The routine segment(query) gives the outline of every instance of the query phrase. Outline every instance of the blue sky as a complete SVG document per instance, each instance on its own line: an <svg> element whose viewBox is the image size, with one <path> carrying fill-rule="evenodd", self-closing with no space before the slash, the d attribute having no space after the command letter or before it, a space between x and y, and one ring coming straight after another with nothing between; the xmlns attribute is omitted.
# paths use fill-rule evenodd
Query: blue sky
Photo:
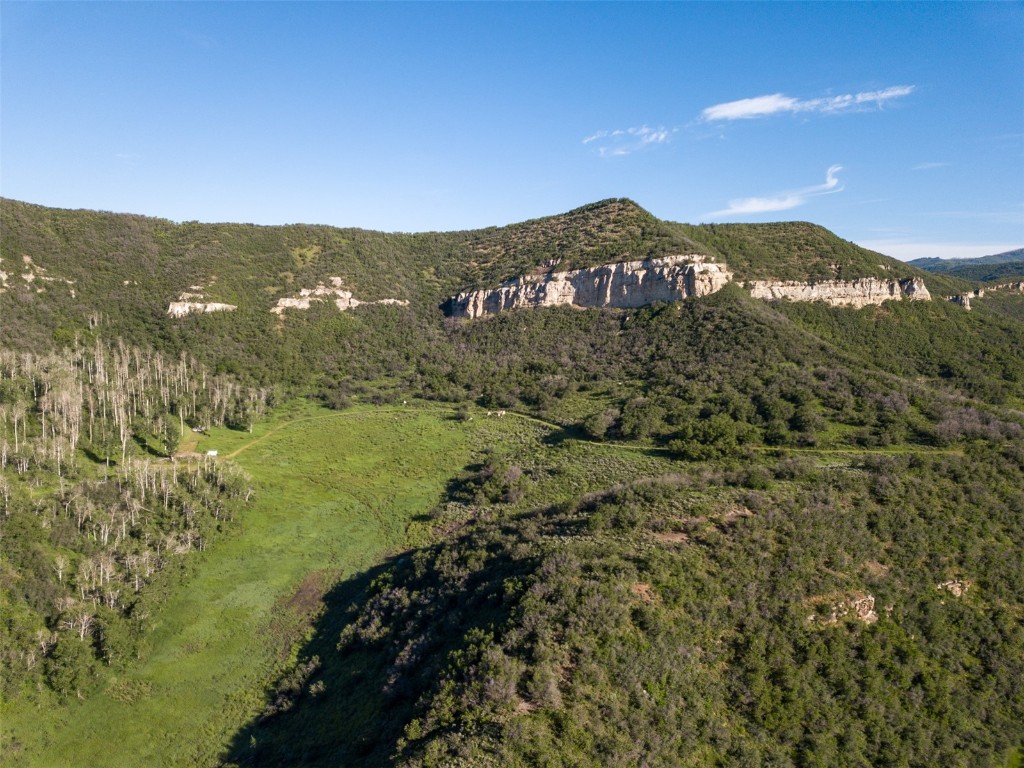
<svg viewBox="0 0 1024 768"><path fill-rule="evenodd" d="M4 0L0 8L0 195L45 205L131 212L182 220L328 224L394 231L469 229L545 216L608 197L629 197L661 218L685 222L810 220L846 238L901 258L980 255L1024 246L1024 3L682 3L678 4L430 3L47 3Z"/></svg>

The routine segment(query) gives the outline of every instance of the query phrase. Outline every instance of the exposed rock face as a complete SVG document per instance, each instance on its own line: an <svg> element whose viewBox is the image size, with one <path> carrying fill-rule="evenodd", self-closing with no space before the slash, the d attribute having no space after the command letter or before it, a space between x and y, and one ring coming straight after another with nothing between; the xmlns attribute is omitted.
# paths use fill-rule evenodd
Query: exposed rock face
<svg viewBox="0 0 1024 768"><path fill-rule="evenodd" d="M812 601L822 613L811 614L808 618L808 622L826 625L833 625L847 619L853 619L869 624L876 622L879 617L875 609L875 599L873 595L865 593L856 593L842 596L837 600L822 596Z"/></svg>
<svg viewBox="0 0 1024 768"><path fill-rule="evenodd" d="M971 586L972 582L965 580L955 579L937 584L936 589L943 590L950 592L955 597L961 597Z"/></svg>
<svg viewBox="0 0 1024 768"><path fill-rule="evenodd" d="M1024 292L1024 281L1019 281L1017 282L1011 282L989 286L988 290L995 291L1007 290L1019 292Z"/></svg>
<svg viewBox="0 0 1024 768"><path fill-rule="evenodd" d="M45 267L35 264L30 256L24 255L22 259L25 271L20 274L10 274L0 269L0 293L10 287L9 280L20 276L27 287L37 293L45 293L48 285L62 284L68 286L69 296L76 298L75 281L62 277L48 275Z"/></svg>
<svg viewBox="0 0 1024 768"><path fill-rule="evenodd" d="M506 310L530 307L565 305L592 307L637 308L659 301L673 301L714 293L731 280L732 275L723 264L706 262L704 256L695 254L669 256L638 261L624 262L577 270L526 276L505 282L495 289L466 292L453 297L445 305L446 314L457 317L476 318Z"/></svg>
<svg viewBox="0 0 1024 768"><path fill-rule="evenodd" d="M971 294L966 293L964 294L960 294L947 297L947 300L960 306L967 311L971 310L970 298Z"/></svg>
<svg viewBox="0 0 1024 768"><path fill-rule="evenodd" d="M388 298L370 302L361 301L355 298L352 292L344 288L342 279L338 277L330 277L331 286L327 286L322 283L311 289L302 289L297 296L280 298L271 310L273 314L282 315L285 309L297 309L304 310L310 307L311 303L332 301L341 312L363 304L376 304L407 305L408 301Z"/></svg>
<svg viewBox="0 0 1024 768"><path fill-rule="evenodd" d="M193 314L210 313L224 311L232 311L238 308L236 305L214 302L202 302L181 301L170 303L167 312L168 316L178 318Z"/></svg>
<svg viewBox="0 0 1024 768"><path fill-rule="evenodd" d="M443 307L446 313L455 317L476 318L511 309L564 305L591 307L637 308L658 301L673 301L715 293L734 277L725 264L706 261L703 255L691 254L617 263L579 270L530 275L507 281L496 288L465 292L449 299ZM862 278L848 281L835 280L814 282L760 280L743 283L753 298L766 300L822 301L830 305L858 308L894 300L931 300L931 295L921 278L888 279Z"/></svg>
<svg viewBox="0 0 1024 768"><path fill-rule="evenodd" d="M750 289L752 297L767 300L822 301L832 306L846 306L859 308L869 305L879 305L885 301L906 299L931 301L931 296L921 278L910 278L898 280L883 280L876 278L863 278L849 281L796 282L788 281L752 281L744 284Z"/></svg>
<svg viewBox="0 0 1024 768"><path fill-rule="evenodd" d="M1024 282L1009 282L1001 284L990 285L985 288L979 288L967 293L954 295L945 297L947 300L960 306L969 312L971 309L971 299L983 298L986 294L986 290L990 292L1003 291L1024 292Z"/></svg>
<svg viewBox="0 0 1024 768"><path fill-rule="evenodd" d="M170 303L167 312L170 317L180 318L192 314L199 314L235 310L238 306L225 303L215 302L208 302L203 292L204 288L200 285L190 286L189 290L180 294L178 301Z"/></svg>

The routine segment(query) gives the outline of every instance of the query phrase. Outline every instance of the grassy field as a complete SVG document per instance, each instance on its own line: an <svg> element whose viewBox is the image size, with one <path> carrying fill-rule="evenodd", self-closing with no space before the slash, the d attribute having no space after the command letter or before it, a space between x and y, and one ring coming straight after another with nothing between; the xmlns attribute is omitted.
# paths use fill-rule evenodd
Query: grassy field
<svg viewBox="0 0 1024 768"><path fill-rule="evenodd" d="M348 577L378 562L384 555L403 546L408 521L438 502L448 478L468 463L475 425L456 422L439 409L399 408L330 412L299 403L282 410L250 434L217 429L199 440L198 449L237 454L234 460L252 474L258 491L250 506L237 522L237 533L202 555L194 576L164 607L155 619L149 654L128 673L100 680L100 690L84 701L58 707L50 698L4 712L4 728L22 747L4 758L4 764L50 766L213 765L230 736L262 707L265 689L288 659L290 625L282 625L279 614L301 583L325 590L337 578Z"/></svg>

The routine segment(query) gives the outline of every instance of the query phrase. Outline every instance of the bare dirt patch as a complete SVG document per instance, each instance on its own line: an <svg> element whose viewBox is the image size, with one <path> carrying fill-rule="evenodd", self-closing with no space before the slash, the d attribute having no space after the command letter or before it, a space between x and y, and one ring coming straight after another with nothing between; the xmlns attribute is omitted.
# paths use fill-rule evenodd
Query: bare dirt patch
<svg viewBox="0 0 1024 768"><path fill-rule="evenodd" d="M655 600L655 594L650 584L642 582L639 582L632 585L632 590L643 602L650 603Z"/></svg>
<svg viewBox="0 0 1024 768"><path fill-rule="evenodd" d="M689 541L689 537L686 533L678 531L669 531L667 532L658 532L654 534L655 538L659 541L667 543L685 543Z"/></svg>

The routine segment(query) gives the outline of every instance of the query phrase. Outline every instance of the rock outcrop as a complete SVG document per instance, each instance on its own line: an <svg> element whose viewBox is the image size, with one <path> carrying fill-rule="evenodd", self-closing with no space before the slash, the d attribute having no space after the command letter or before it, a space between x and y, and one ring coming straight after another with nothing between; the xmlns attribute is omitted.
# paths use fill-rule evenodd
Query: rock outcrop
<svg viewBox="0 0 1024 768"><path fill-rule="evenodd" d="M958 305L967 311L971 310L970 300L972 295L971 293L965 293L963 294L959 294L946 297L947 300Z"/></svg>
<svg viewBox="0 0 1024 768"><path fill-rule="evenodd" d="M724 264L705 261L703 254L675 255L638 261L622 262L577 270L530 275L507 281L496 288L462 293L450 299L444 307L447 314L455 317L476 318L507 310L531 307L567 305L586 307L638 308L659 301L673 301L715 293L731 280L732 276Z"/></svg>
<svg viewBox="0 0 1024 768"><path fill-rule="evenodd" d="M870 625L880 618L875 610L875 597L868 593L854 593L849 595L833 596L820 596L810 601L819 611L808 616L808 622L824 625L834 625L844 620L853 619Z"/></svg>
<svg viewBox="0 0 1024 768"><path fill-rule="evenodd" d="M218 302L208 302L203 292L203 286L190 286L189 290L180 294L178 300L169 304L167 314L172 317L179 318L192 314L199 314L216 312L231 311L238 309L236 305Z"/></svg>
<svg viewBox="0 0 1024 768"><path fill-rule="evenodd" d="M991 285L984 288L979 288L967 293L953 295L945 297L947 301L957 304L967 311L971 311L971 300L982 298L986 295L986 291L991 292L1001 291L1024 292L1024 282L1009 282L1001 284Z"/></svg>
<svg viewBox="0 0 1024 768"><path fill-rule="evenodd" d="M362 301L355 298L352 292L344 288L343 281L340 277L330 277L330 287L321 283L310 289L302 289L297 296L280 298L271 310L273 314L282 315L286 309L295 309L304 310L309 309L312 303L327 302L333 302L341 312L365 304L376 304L407 305L409 301L389 298L373 301Z"/></svg>
<svg viewBox="0 0 1024 768"><path fill-rule="evenodd" d="M608 264L579 270L533 274L507 281L495 288L465 292L451 298L443 305L444 312L452 317L477 318L512 309L565 305L590 307L638 308L659 301L675 301L714 293L732 280L733 275L724 263L709 262L704 255L690 254ZM832 280L813 282L759 280L742 283L754 298L765 300L821 301L833 306L859 308L894 300L931 300L931 295L921 278L885 279L870 277L846 281Z"/></svg>
<svg viewBox="0 0 1024 768"><path fill-rule="evenodd" d="M964 595L973 583L967 580L954 579L948 581L942 582L936 585L936 589L948 591L955 597L960 597Z"/></svg>
<svg viewBox="0 0 1024 768"><path fill-rule="evenodd" d="M227 311L232 311L238 308L236 305L216 302L200 302L181 301L177 302L171 302L168 307L167 314L172 317L179 318L192 314L197 314Z"/></svg>
<svg viewBox="0 0 1024 768"><path fill-rule="evenodd" d="M884 280L876 278L862 278L849 281L836 280L815 282L771 281L753 281L745 283L752 297L765 300L821 301L833 306L845 306L859 308L870 305L878 305L891 300L931 300L931 296L921 278L913 278Z"/></svg>
<svg viewBox="0 0 1024 768"><path fill-rule="evenodd" d="M45 293L48 285L60 284L68 286L69 296L76 298L75 281L62 277L48 275L46 268L34 263L30 256L23 255L22 259L24 266L24 270L20 275L25 284L25 286L36 293ZM0 293L10 287L9 280L18 277L19 275L0 270Z"/></svg>
<svg viewBox="0 0 1024 768"><path fill-rule="evenodd" d="M1024 281L1019 281L1015 282L1010 282L988 286L988 290L993 291L1000 291L1007 290L1017 292L1024 292Z"/></svg>

